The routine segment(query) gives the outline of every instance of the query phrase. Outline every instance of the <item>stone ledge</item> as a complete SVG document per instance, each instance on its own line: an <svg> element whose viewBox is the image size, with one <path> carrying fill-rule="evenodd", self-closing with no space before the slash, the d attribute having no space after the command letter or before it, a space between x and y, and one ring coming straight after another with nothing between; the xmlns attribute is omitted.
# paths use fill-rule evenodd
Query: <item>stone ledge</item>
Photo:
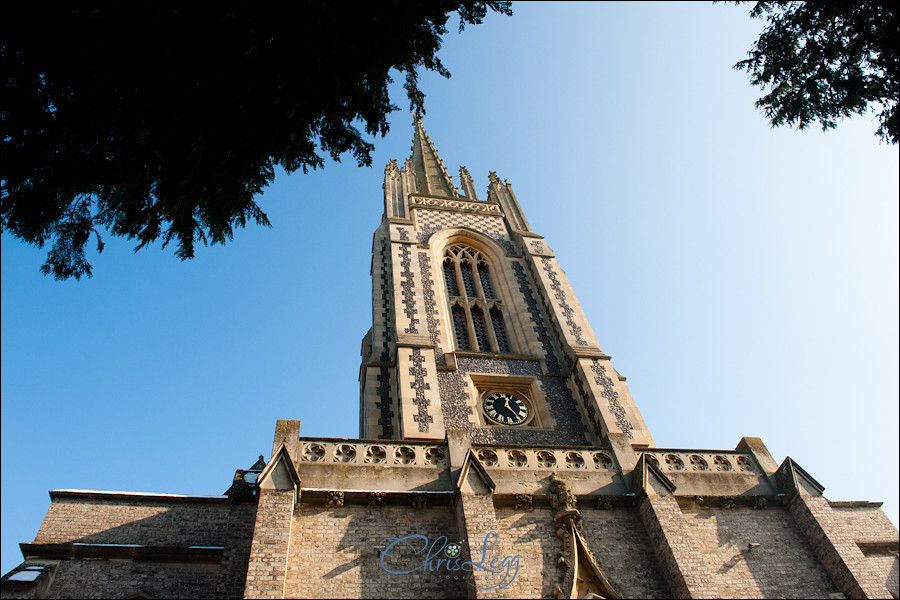
<svg viewBox="0 0 900 600"><path fill-rule="evenodd" d="M881 508L884 502L854 501L833 501L829 500L828 502L830 507L836 509L872 508Z"/></svg>
<svg viewBox="0 0 900 600"><path fill-rule="evenodd" d="M82 559L131 560L137 562L167 562L201 564L220 564L224 551L224 547L201 546L192 547L176 546L151 546L116 544L101 544L75 543L20 543L20 549L25 557L36 557L54 559Z"/></svg>
<svg viewBox="0 0 900 600"><path fill-rule="evenodd" d="M147 493L114 491L78 490L51 490L49 494L52 501L63 499L121 501L132 501L172 503L196 503L227 504L231 501L227 496L194 496L171 494Z"/></svg>
<svg viewBox="0 0 900 600"><path fill-rule="evenodd" d="M865 556L874 555L886 555L890 554L896 556L900 551L900 541L896 540L891 541L858 541L857 545Z"/></svg>

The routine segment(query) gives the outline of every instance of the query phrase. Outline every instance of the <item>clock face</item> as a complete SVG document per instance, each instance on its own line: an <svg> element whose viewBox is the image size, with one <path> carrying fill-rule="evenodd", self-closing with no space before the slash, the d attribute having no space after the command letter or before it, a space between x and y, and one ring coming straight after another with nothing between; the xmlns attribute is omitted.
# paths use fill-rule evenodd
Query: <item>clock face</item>
<svg viewBox="0 0 900 600"><path fill-rule="evenodd" d="M493 392L485 397L483 404L485 414L491 420L500 424L513 426L522 424L528 419L529 413L529 409L527 403L521 398L512 393L504 392Z"/></svg>

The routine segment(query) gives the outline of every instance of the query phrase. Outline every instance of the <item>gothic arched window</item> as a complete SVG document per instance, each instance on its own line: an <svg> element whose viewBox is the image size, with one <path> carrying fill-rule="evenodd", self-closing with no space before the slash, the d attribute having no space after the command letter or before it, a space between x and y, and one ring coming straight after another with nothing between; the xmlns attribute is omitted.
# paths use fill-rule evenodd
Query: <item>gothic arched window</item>
<svg viewBox="0 0 900 600"><path fill-rule="evenodd" d="M511 347L506 331L502 307L491 279L490 268L486 258L477 250L463 245L452 245L445 250L442 266L446 291L448 299L457 349L498 353L511 353Z"/></svg>

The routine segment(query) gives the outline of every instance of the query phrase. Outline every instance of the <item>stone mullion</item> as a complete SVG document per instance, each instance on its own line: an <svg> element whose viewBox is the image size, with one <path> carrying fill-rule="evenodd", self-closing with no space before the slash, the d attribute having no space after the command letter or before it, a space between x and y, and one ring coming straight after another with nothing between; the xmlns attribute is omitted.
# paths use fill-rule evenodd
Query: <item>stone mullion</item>
<svg viewBox="0 0 900 600"><path fill-rule="evenodd" d="M511 322L509 317L502 303L495 299L488 310L488 314L490 318L490 310L495 307L500 313L504 330L504 334L506 337L510 352L516 352L516 348L513 347L513 338L511 335L509 330ZM494 324L492 319L491 322L491 329L494 334L495 342L496 340L496 331L494 331ZM499 341L497 341L497 351L500 352Z"/></svg>
<svg viewBox="0 0 900 600"><path fill-rule="evenodd" d="M473 272L474 284L477 292L482 299L486 299L487 297L482 285L480 272L478 267L480 262L485 262L473 259L474 263L472 266Z"/></svg>
<svg viewBox="0 0 900 600"><path fill-rule="evenodd" d="M455 256L453 256L452 261L454 268L454 272L456 277L457 285L457 290L459 293L461 298L467 298L465 286L465 282L462 275L459 259Z"/></svg>
<svg viewBox="0 0 900 600"><path fill-rule="evenodd" d="M465 309L464 313L466 317L467 331L468 329L470 344L469 342L470 348L474 351L481 351L475 331L473 318L471 312L472 305L475 301L467 298L462 302Z"/></svg>
<svg viewBox="0 0 900 600"><path fill-rule="evenodd" d="M500 352L499 346L494 329L494 325L490 315L490 311L487 305L487 301L485 299L482 309L484 316L487 333L492 352Z"/></svg>

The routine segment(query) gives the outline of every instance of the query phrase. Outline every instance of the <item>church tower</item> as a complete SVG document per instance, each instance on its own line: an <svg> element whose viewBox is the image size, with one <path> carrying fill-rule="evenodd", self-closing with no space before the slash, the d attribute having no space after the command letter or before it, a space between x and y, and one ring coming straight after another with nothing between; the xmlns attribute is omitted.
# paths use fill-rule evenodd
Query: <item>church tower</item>
<svg viewBox="0 0 900 600"><path fill-rule="evenodd" d="M612 433L636 447L653 447L652 438L625 383L599 345L567 279L548 243L530 228L510 184L491 172L485 200L479 200L471 175L461 166L458 188L418 118L411 153L402 168L392 160L385 169L383 221L374 236L372 269L373 291L373 325L362 342L360 437L371 439L400 439L443 440L448 430L466 430L475 443L533 444L601 447Z"/></svg>

